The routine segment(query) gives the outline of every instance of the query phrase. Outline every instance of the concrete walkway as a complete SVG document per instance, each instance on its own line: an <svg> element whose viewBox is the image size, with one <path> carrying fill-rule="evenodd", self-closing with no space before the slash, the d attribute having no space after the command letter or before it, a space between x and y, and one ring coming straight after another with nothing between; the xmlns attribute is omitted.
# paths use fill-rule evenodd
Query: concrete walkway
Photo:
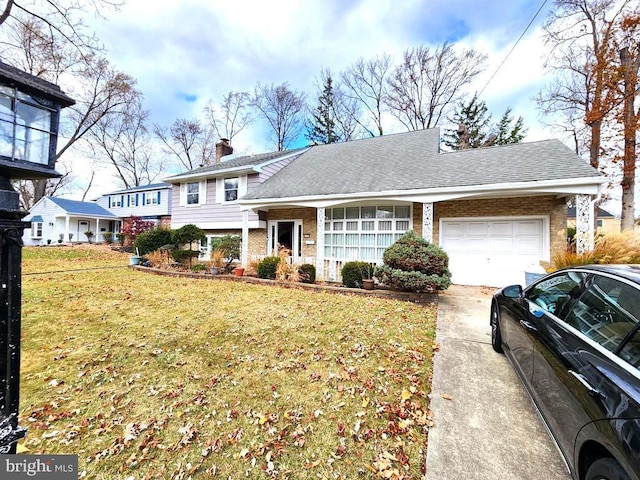
<svg viewBox="0 0 640 480"><path fill-rule="evenodd" d="M552 442L517 376L504 356L494 352L490 343L489 311L492 288L454 286L439 296L437 339L441 347L435 355L431 408L435 425L429 429L428 439L426 480L467 480L471 479L514 480L542 479L549 480L569 480L570 476L558 450Z"/></svg>

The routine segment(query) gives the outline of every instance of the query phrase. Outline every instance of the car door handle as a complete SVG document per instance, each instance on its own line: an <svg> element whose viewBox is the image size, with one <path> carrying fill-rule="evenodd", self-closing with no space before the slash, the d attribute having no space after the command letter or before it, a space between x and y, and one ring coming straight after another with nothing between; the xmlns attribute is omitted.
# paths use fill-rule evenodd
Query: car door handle
<svg viewBox="0 0 640 480"><path fill-rule="evenodd" d="M599 390L593 387L582 374L576 372L572 370L569 370L568 373L574 376L586 389L589 394L594 397L603 398L607 397Z"/></svg>
<svg viewBox="0 0 640 480"><path fill-rule="evenodd" d="M531 323L527 321L523 320L520 320L519 323L526 329L532 331L537 331L537 327Z"/></svg>

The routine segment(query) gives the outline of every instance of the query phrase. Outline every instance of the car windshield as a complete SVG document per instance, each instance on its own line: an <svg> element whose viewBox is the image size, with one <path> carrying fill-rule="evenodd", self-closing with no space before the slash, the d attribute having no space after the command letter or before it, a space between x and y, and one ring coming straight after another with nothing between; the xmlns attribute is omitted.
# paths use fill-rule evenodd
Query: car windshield
<svg viewBox="0 0 640 480"><path fill-rule="evenodd" d="M557 316L562 314L562 307L567 304L570 298L579 288L587 274L582 272L567 271L546 279L536 284L526 293L525 298L534 303L546 311Z"/></svg>

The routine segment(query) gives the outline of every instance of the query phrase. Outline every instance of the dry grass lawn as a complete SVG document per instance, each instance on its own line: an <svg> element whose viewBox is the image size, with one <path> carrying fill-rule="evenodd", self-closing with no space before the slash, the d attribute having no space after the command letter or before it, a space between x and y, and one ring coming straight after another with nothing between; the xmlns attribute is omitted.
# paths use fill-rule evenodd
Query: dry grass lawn
<svg viewBox="0 0 640 480"><path fill-rule="evenodd" d="M428 401L435 330L435 308L384 299L339 295L231 282L160 277L126 268L128 256L99 246L77 247L24 248L23 255L23 325L20 424L30 429L23 446L31 453L79 454L81 476L92 479L283 478L298 479L379 478L418 479L423 477L429 416Z"/></svg>

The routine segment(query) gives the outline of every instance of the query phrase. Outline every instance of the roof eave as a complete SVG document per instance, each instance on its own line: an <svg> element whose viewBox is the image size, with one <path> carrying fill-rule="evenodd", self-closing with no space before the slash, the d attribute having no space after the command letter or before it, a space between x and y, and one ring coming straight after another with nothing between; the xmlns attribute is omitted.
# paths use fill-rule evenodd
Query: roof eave
<svg viewBox="0 0 640 480"><path fill-rule="evenodd" d="M240 199L238 203L244 209L293 204L300 206L309 206L320 207L337 203L341 203L380 199L431 202L435 202L475 196L486 196L493 194L500 196L512 196L516 193L520 196L548 194L570 195L575 194L597 195L601 184L606 183L606 178L599 176L590 177L556 180L494 184L407 190L395 190L376 192L361 192L276 198L248 199Z"/></svg>

